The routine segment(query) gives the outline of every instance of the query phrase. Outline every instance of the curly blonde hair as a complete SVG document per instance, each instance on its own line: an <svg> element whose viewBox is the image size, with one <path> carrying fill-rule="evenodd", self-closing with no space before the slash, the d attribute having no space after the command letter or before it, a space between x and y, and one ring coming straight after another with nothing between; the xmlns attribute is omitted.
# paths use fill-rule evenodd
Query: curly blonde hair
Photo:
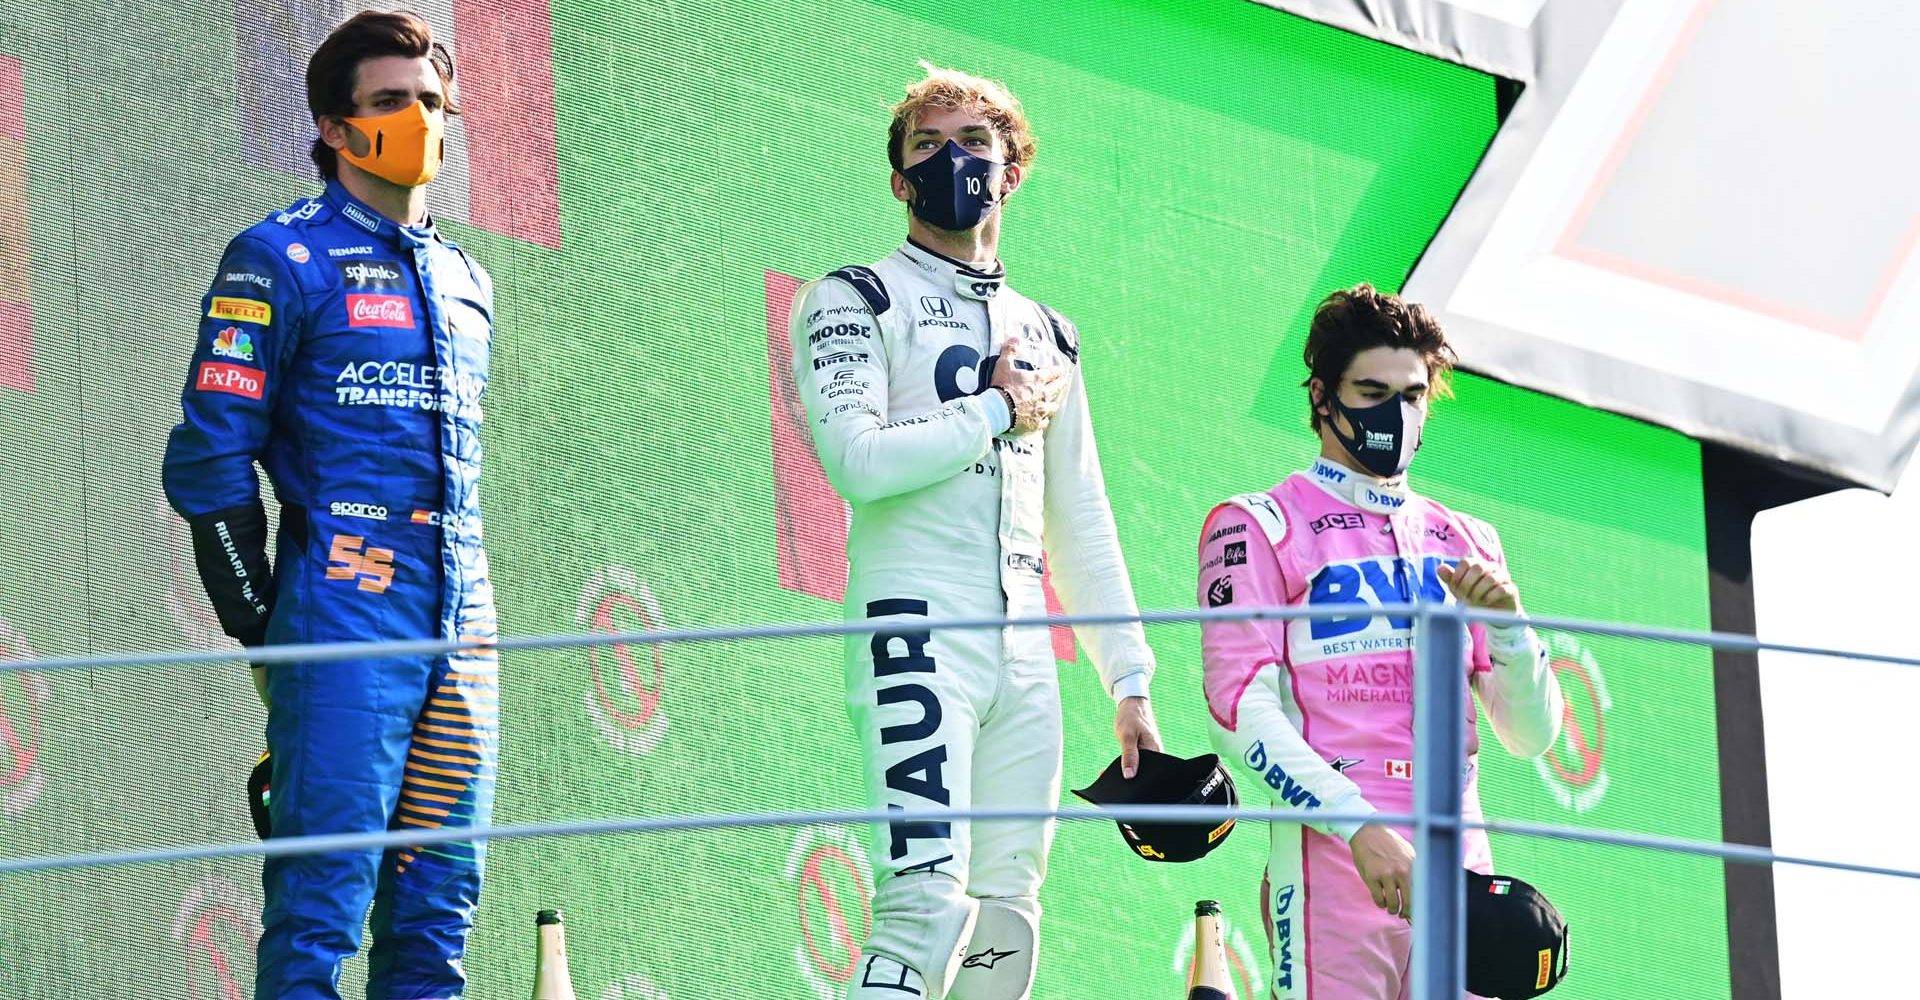
<svg viewBox="0 0 1920 1000"><path fill-rule="evenodd" d="M925 72L924 78L907 86L905 98L893 107L889 133L889 160L895 170L903 168L905 137L919 113L930 108L953 109L979 109L1002 140L1008 164L1030 165L1038 145L1020 103L1001 82L934 65L922 59L919 64Z"/></svg>

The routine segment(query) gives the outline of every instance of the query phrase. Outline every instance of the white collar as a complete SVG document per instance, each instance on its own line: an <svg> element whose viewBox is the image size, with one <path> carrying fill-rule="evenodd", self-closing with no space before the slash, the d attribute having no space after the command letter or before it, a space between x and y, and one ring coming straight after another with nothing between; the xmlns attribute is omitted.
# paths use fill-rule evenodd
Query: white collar
<svg viewBox="0 0 1920 1000"><path fill-rule="evenodd" d="M997 260L990 270L981 270L932 250L910 239L899 251L908 260L935 280L949 280L961 296L978 300L994 298L1005 285L1006 277L1004 269Z"/></svg>
<svg viewBox="0 0 1920 1000"><path fill-rule="evenodd" d="M1413 495L1404 475L1390 480L1377 478L1354 470L1324 457L1318 457L1307 472L1309 479L1332 496L1361 509L1388 514L1397 513Z"/></svg>

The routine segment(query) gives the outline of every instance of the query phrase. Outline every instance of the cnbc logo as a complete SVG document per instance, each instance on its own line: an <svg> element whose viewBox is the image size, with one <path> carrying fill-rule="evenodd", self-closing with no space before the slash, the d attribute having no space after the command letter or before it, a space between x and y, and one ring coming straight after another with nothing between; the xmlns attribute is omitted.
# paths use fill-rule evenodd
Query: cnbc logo
<svg viewBox="0 0 1920 1000"><path fill-rule="evenodd" d="M1568 633L1550 632L1544 634L1550 662L1561 688L1566 707L1561 735L1555 744L1533 762L1540 779L1562 808L1577 813L1589 812L1601 803L1611 783L1606 766L1606 717L1613 705L1602 671L1593 654Z"/></svg>
<svg viewBox="0 0 1920 1000"><path fill-rule="evenodd" d="M653 752L668 730L668 718L662 702L665 681L664 654L661 645L648 644L639 652L624 642L588 647L590 689L585 694L586 709L596 728L613 748L639 756ZM630 568L611 564L592 573L583 585L576 610L576 623L590 632L607 635L664 629L664 613L651 591Z"/></svg>

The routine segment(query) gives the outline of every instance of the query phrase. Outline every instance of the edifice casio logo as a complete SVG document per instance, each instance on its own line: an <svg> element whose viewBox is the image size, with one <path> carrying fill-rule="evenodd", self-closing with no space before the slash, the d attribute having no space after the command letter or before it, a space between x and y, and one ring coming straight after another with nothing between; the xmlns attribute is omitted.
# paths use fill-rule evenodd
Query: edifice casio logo
<svg viewBox="0 0 1920 1000"><path fill-rule="evenodd" d="M840 825L814 825L798 830L786 859L785 876L798 895L798 940L793 953L799 973L817 1000L843 1000L859 964L861 943L870 935L873 925L872 908L873 876L860 842L852 827Z"/></svg>
<svg viewBox="0 0 1920 1000"><path fill-rule="evenodd" d="M260 908L251 895L232 882L215 878L196 883L187 891L177 909L170 937L182 950L184 988L179 994L195 1000L239 1000L252 995L253 965Z"/></svg>
<svg viewBox="0 0 1920 1000"><path fill-rule="evenodd" d="M1605 720L1613 705L1600 667L1594 655L1569 634L1549 631L1543 635L1548 647L1550 660L1561 687L1566 707L1562 734L1554 746L1534 761L1537 773L1561 807L1580 814L1599 806L1610 786L1610 777L1605 766L1606 743Z"/></svg>
<svg viewBox="0 0 1920 1000"><path fill-rule="evenodd" d="M645 660L626 642L588 648L590 687L584 698L589 716L612 748L642 756L655 749L668 730L668 717L662 702L665 686L664 649L656 644L646 645ZM583 628L602 635L658 630L664 627L664 613L646 584L629 568L611 564L591 574L583 586L576 611L576 622Z"/></svg>
<svg viewBox="0 0 1920 1000"><path fill-rule="evenodd" d="M45 788L46 777L39 760L42 737L51 699L50 687L45 679L35 674L17 671L0 672L0 818L18 816L28 811L38 802ZM35 654L23 635L0 620L0 660L31 660Z"/></svg>
<svg viewBox="0 0 1920 1000"><path fill-rule="evenodd" d="M1238 997L1247 998L1259 998L1267 995L1262 982L1252 971L1262 968L1261 959L1257 959L1244 932L1238 928L1229 915L1223 911L1221 918L1222 935L1230 974ZM1195 945L1195 930L1192 922L1188 921L1173 951L1172 972L1183 981L1191 966ZM1169 987L1158 992L1172 997L1178 987Z"/></svg>

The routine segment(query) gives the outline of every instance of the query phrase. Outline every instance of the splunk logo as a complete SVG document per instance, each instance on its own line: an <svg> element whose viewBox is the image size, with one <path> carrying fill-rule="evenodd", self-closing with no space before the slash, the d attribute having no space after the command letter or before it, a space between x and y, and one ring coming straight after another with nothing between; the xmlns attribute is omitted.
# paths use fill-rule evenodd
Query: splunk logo
<svg viewBox="0 0 1920 1000"><path fill-rule="evenodd" d="M239 1000L252 994L255 929L259 920L259 906L235 883L216 878L197 883L188 890L177 908L171 931L172 940L182 949L185 995L195 1000Z"/></svg>
<svg viewBox="0 0 1920 1000"><path fill-rule="evenodd" d="M585 697L587 712L611 747L639 756L654 751L668 730L668 717L662 704L665 681L663 647L649 643L642 654L624 642L587 648L590 687ZM583 586L576 608L576 623L592 632L609 635L664 629L664 613L649 589L630 568L611 564L591 574Z"/></svg>
<svg viewBox="0 0 1920 1000"><path fill-rule="evenodd" d="M1537 774L1562 808L1578 813L1589 812L1601 803L1611 783L1606 766L1606 716L1614 707L1602 672L1595 656L1569 634L1548 631L1541 636L1546 643L1551 666L1560 684L1566 708L1560 738L1547 752L1533 761Z"/></svg>
<svg viewBox="0 0 1920 1000"><path fill-rule="evenodd" d="M1245 933L1236 925L1229 913L1223 910L1221 917L1221 927L1228 968L1235 990L1234 996L1245 998L1265 998L1265 992L1255 988L1259 982L1252 970L1259 968L1259 960ZM1191 966L1195 945L1195 929L1192 921L1187 921L1173 951L1170 967L1173 977L1169 986L1156 991L1159 996L1185 995L1179 989Z"/></svg>
<svg viewBox="0 0 1920 1000"><path fill-rule="evenodd" d="M23 815L39 801L47 782L39 757L44 728L51 702L51 689L43 677L25 672L9 671L0 674L0 818ZM35 654L24 636L0 620L0 660L32 660Z"/></svg>
<svg viewBox="0 0 1920 1000"><path fill-rule="evenodd" d="M853 828L840 825L814 825L798 830L791 845L784 872L797 897L797 923L799 939L793 953L799 975L819 1000L841 1000L859 965L860 947L872 930L873 875Z"/></svg>
<svg viewBox="0 0 1920 1000"><path fill-rule="evenodd" d="M1335 657L1401 652L1411 649L1412 616L1381 614L1374 610L1384 605L1423 600L1441 604L1451 599L1437 571L1458 560L1429 555L1415 560L1397 557L1377 556L1327 563L1311 578L1307 602L1314 607L1354 605L1353 613L1313 621L1305 628L1289 629L1294 663L1310 663Z"/></svg>
<svg viewBox="0 0 1920 1000"><path fill-rule="evenodd" d="M1254 772L1287 803L1298 808L1317 808L1322 804L1320 799L1304 786L1298 784L1280 764L1270 761L1268 752L1263 741L1256 741L1247 751L1244 757L1245 764Z"/></svg>

